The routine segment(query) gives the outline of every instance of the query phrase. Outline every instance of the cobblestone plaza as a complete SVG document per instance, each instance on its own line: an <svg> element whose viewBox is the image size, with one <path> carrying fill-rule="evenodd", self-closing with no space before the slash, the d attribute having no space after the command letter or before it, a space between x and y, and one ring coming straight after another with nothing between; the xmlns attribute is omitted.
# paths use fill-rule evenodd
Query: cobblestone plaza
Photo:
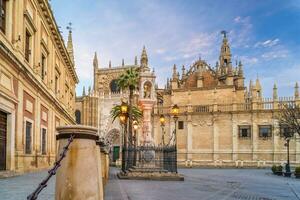
<svg viewBox="0 0 300 200"><path fill-rule="evenodd" d="M105 189L105 199L108 200L173 200L180 200L184 199L191 200L236 200L240 199L245 200L296 200L300 199L300 181L296 179L279 177L271 174L270 170L262 169L181 169L178 171L185 176L185 182L155 181L131 181L117 179L116 175L117 169L112 168L110 174L110 179ZM33 191L39 182L46 176L46 171L36 173L30 173L25 175L4 179L0 179L0 199L11 200L24 200L29 193ZM48 200L54 199L54 186L55 180L52 179L46 189L40 194L39 199Z"/></svg>

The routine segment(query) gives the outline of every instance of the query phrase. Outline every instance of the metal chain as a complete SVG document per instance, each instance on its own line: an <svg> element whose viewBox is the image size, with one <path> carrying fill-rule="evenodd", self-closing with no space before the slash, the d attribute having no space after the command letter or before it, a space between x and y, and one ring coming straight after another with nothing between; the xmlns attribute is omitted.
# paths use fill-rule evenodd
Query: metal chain
<svg viewBox="0 0 300 200"><path fill-rule="evenodd" d="M40 192L46 187L47 187L47 183L50 179L52 176L56 174L56 172L61 165L60 164L62 160L63 160L65 156L66 158L66 154L69 148L69 146L73 140L74 139L74 135L70 135L72 136L68 139L68 141L67 145L63 148L63 152L60 154L60 158L55 162L53 167L48 171L48 176L41 182L33 193L28 196L27 195L27 200L36 200Z"/></svg>

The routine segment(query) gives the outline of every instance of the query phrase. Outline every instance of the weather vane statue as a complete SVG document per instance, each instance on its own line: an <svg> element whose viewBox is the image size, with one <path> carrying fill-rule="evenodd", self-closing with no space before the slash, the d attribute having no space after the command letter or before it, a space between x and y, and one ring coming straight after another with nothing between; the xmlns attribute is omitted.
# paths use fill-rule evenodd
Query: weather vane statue
<svg viewBox="0 0 300 200"><path fill-rule="evenodd" d="M223 30L222 29L221 34L223 34L224 38L228 37L227 36L227 31Z"/></svg>
<svg viewBox="0 0 300 200"><path fill-rule="evenodd" d="M69 22L66 28L68 30L70 31L68 32L72 32L73 27L72 29L72 24L73 23Z"/></svg>

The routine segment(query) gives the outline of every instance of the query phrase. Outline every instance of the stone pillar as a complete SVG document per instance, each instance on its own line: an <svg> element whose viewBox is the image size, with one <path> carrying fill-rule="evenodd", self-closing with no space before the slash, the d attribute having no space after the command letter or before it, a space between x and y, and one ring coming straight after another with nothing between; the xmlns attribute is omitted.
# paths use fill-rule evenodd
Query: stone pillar
<svg viewBox="0 0 300 200"><path fill-rule="evenodd" d="M257 113L252 113L252 161L256 161L257 159L258 142L259 137L258 139L259 130L257 124Z"/></svg>
<svg viewBox="0 0 300 200"><path fill-rule="evenodd" d="M238 144L238 121L237 117L238 118L237 114L233 114L232 121L232 160L235 164L235 162L238 158L239 151Z"/></svg>
<svg viewBox="0 0 300 200"><path fill-rule="evenodd" d="M217 122L217 117L218 117L217 115L213 115L212 117L213 123L213 162L214 162L219 159L219 130Z"/></svg>
<svg viewBox="0 0 300 200"><path fill-rule="evenodd" d="M96 145L97 144L99 148L101 164L101 175L102 179L103 187L105 186L108 180L109 174L109 146L108 146L102 141L97 141Z"/></svg>
<svg viewBox="0 0 300 200"><path fill-rule="evenodd" d="M187 118L187 140L186 144L187 156L187 160L191 161L192 159L192 155L191 153L193 148L192 145L193 128L192 121L192 116L190 113Z"/></svg>
<svg viewBox="0 0 300 200"><path fill-rule="evenodd" d="M74 141L70 145L66 157L62 160L61 165L56 174L55 196L55 200L80 200L84 199L103 200L103 188L101 175L101 171L99 171L99 164L101 165L99 148L96 144L96 140L98 140L97 129L89 126L74 125L70 126L58 127L57 130L59 133L56 138L59 142L58 155L63 151L63 147L67 144L68 140L72 134L75 136Z"/></svg>
<svg viewBox="0 0 300 200"><path fill-rule="evenodd" d="M151 114L155 101L151 100L141 100L140 102L143 108L142 132L144 132L141 134L143 134L141 139L143 140L141 141L139 141L143 144L153 144L152 129L153 131L152 127L151 118Z"/></svg>
<svg viewBox="0 0 300 200"><path fill-rule="evenodd" d="M295 152L296 156L294 157L296 157L295 160L296 163L300 163L300 142L298 142L300 138L298 134L296 134L295 150Z"/></svg>

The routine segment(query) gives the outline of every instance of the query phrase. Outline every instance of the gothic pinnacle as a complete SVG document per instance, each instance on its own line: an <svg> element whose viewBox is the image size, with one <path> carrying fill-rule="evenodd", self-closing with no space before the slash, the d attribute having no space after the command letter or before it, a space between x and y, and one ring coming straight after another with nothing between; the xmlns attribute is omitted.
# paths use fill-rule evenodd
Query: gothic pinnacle
<svg viewBox="0 0 300 200"><path fill-rule="evenodd" d="M74 64L74 52L73 48L72 35L72 30L71 25L69 26L67 26L67 28L69 31L67 45L67 51L73 64Z"/></svg>
<svg viewBox="0 0 300 200"><path fill-rule="evenodd" d="M174 64L173 69L173 73L172 78L175 79L176 79L177 73L176 64Z"/></svg>
<svg viewBox="0 0 300 200"><path fill-rule="evenodd" d="M243 66L241 61L239 61L238 68L238 74L239 76L243 76Z"/></svg>
<svg viewBox="0 0 300 200"><path fill-rule="evenodd" d="M148 66L148 58L145 46L143 46L142 54L141 55L140 64L142 68L147 68Z"/></svg>
<svg viewBox="0 0 300 200"><path fill-rule="evenodd" d="M84 85L83 88L82 96L86 96L85 87Z"/></svg>
<svg viewBox="0 0 300 200"><path fill-rule="evenodd" d="M137 65L138 65L137 56L135 56L135 59L134 64Z"/></svg>
<svg viewBox="0 0 300 200"><path fill-rule="evenodd" d="M295 87L295 94L294 95L296 100L300 99L299 98L299 89L298 82L296 82Z"/></svg>
<svg viewBox="0 0 300 200"><path fill-rule="evenodd" d="M98 63L97 52L95 52L93 60L93 63L94 69L98 69Z"/></svg>
<svg viewBox="0 0 300 200"><path fill-rule="evenodd" d="M273 89L273 100L277 100L278 99L278 95L277 88L276 84L274 84Z"/></svg>

